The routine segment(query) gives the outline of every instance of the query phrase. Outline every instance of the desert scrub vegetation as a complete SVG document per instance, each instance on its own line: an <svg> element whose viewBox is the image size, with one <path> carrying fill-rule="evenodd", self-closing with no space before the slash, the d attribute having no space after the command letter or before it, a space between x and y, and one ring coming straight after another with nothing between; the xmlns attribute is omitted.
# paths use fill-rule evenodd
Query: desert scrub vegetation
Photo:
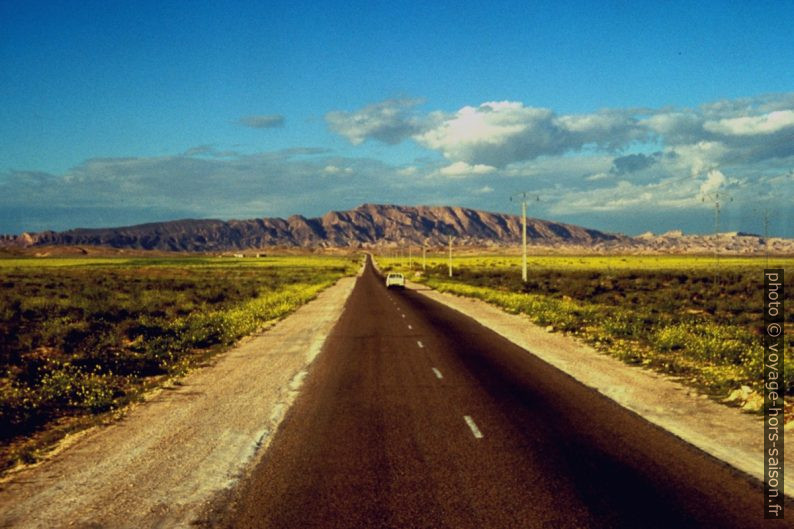
<svg viewBox="0 0 794 529"><path fill-rule="evenodd" d="M0 461L0 471L20 460L27 461L36 458L27 437L52 436L52 429L75 424L75 420L118 409L141 395L143 391L206 360L207 356L226 347L309 300L340 277L354 272L357 266L353 259L316 257L287 257L258 259L0 259L0 446L4 447Z"/></svg>
<svg viewBox="0 0 794 529"><path fill-rule="evenodd" d="M530 258L528 283L521 282L520 258L512 256L468 256L454 259L454 275L449 279L446 260L440 255L428 259L428 271L415 278L438 290L482 299L509 312L526 314L532 321L551 330L569 333L628 363L643 365L680 378L684 382L720 400L739 393L744 396L737 403L752 410L762 389L763 365L762 269L767 266L764 258L722 258L717 276L712 257L652 256L538 256ZM785 319L786 332L784 390L790 401L794 395L794 303L786 303ZM381 268L409 271L406 259L379 258ZM794 259L771 259L768 268L791 268ZM794 276L787 274L784 287L790 292L794 284ZM414 261L414 271L421 270L421 261Z"/></svg>

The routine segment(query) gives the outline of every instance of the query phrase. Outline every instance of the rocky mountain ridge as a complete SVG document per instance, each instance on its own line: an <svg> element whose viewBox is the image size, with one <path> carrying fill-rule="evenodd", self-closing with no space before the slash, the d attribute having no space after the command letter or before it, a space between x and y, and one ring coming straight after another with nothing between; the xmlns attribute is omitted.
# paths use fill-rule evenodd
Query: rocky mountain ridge
<svg viewBox="0 0 794 529"><path fill-rule="evenodd" d="M405 206L365 204L348 211L332 211L320 217L310 219L296 214L288 218L263 218L244 220L202 220L190 219L114 228L76 229L60 232L48 231L0 237L0 246L26 248L44 246L100 246L121 249L196 252L229 252L280 247L303 248L365 248L414 245L445 246L451 237L456 246L483 247L514 247L521 242L521 216L487 212L459 207L425 206ZM578 251L646 253L707 253L719 245L720 251L739 254L778 253L794 253L794 241L787 239L764 239L756 235L739 233L712 235L685 235L677 231L659 235L647 233L637 237L608 233L573 225L532 218L527 218L528 243L535 248Z"/></svg>
<svg viewBox="0 0 794 529"><path fill-rule="evenodd" d="M89 229L76 229L60 232L49 231L4 237L4 243L25 246L62 245L98 245L119 248L182 251L231 251L279 246L294 247L367 247L412 244L442 245L452 237L457 245L482 246L514 244L520 240L520 217L457 207L403 206L365 204L349 211L332 211L319 218L307 218L296 214L288 218L265 218L245 220L181 220L115 228ZM569 243L592 245L620 239L625 236L604 233L571 225L528 218L527 228L530 239L539 243L560 244Z"/></svg>

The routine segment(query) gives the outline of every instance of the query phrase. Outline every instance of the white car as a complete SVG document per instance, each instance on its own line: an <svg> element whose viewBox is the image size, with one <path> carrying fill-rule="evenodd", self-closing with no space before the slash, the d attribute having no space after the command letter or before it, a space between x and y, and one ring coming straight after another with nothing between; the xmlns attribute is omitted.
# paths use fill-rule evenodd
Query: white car
<svg viewBox="0 0 794 529"><path fill-rule="evenodd" d="M387 273L386 280L386 288L405 288L405 279L403 273L392 273Z"/></svg>

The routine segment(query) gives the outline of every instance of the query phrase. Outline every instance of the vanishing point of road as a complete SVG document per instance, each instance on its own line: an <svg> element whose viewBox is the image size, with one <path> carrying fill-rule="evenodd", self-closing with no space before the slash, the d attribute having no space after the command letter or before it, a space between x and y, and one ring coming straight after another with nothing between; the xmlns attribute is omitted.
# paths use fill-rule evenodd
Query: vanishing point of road
<svg viewBox="0 0 794 529"><path fill-rule="evenodd" d="M653 425L462 314L410 290L389 292L369 261L335 327L266 454L250 476L241 483L213 525L234 528L693 528L792 527L783 521L763 520L762 484ZM794 515L792 500L785 504Z"/></svg>

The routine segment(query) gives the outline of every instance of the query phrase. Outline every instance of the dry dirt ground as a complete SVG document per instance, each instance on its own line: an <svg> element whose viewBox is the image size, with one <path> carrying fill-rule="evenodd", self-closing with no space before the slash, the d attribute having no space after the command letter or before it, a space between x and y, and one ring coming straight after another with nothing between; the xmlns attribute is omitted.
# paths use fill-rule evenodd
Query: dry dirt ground
<svg viewBox="0 0 794 529"><path fill-rule="evenodd" d="M431 298L441 302L473 318L523 348L648 420L721 460L758 479L763 480L763 426L761 418L715 402L689 388L650 370L625 364L618 360L600 353L571 337L548 332L543 328L531 323L526 316L509 314L478 299L456 296L431 290L422 285L409 283L409 287ZM785 490L787 495L794 496L794 477L790 472L785 475ZM785 468L794 468L794 449L786 451Z"/></svg>
<svg viewBox="0 0 794 529"><path fill-rule="evenodd" d="M95 528L132 529L188 527L210 500L237 480L265 449L287 408L294 398L310 363L320 351L326 337L338 319L356 279L343 278L312 301L259 335L247 338L234 349L218 357L214 366L189 373L176 385L163 389L110 427L90 429L55 456L37 466L17 472L0 485L0 528Z"/></svg>

